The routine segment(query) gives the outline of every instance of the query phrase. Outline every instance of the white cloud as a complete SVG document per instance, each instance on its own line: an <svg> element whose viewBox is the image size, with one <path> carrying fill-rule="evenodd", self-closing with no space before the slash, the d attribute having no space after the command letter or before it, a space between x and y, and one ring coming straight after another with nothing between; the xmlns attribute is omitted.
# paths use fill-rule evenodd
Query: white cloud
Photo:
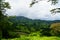
<svg viewBox="0 0 60 40"><path fill-rule="evenodd" d="M50 20L55 20L60 18L60 14L53 15L50 13L50 9L57 7L59 6L53 6L49 5L52 3L47 3L46 1L48 0L44 1L40 1L42 2L37 3L34 5L32 5L34 6L30 8L29 5L30 4L32 0L5 0L8 1L10 3L11 7L11 9L7 10L8 15L19 15L17 16L21 15L19 16L25 16L29 18L35 19L39 19Z"/></svg>

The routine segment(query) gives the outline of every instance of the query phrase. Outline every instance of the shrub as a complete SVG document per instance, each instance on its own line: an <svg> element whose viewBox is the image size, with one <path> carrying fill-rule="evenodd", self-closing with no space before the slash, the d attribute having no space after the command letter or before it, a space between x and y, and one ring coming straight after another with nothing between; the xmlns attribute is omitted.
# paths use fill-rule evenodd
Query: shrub
<svg viewBox="0 0 60 40"><path fill-rule="evenodd" d="M51 33L50 31L51 35L59 36L60 34L60 23L53 23L53 25L52 23L50 27L51 29Z"/></svg>
<svg viewBox="0 0 60 40"><path fill-rule="evenodd" d="M16 32L9 31L9 38L15 38L16 36L16 38L21 36Z"/></svg>

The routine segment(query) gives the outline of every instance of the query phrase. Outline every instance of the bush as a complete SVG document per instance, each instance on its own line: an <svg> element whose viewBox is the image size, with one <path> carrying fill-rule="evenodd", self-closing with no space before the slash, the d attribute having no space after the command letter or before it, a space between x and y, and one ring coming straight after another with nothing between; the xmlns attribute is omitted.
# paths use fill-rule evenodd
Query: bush
<svg viewBox="0 0 60 40"><path fill-rule="evenodd" d="M11 38L15 38L16 37L17 38L21 36L16 32L9 31L9 37Z"/></svg>
<svg viewBox="0 0 60 40"><path fill-rule="evenodd" d="M33 32L35 33L32 33L28 36L40 36L40 32Z"/></svg>
<svg viewBox="0 0 60 40"><path fill-rule="evenodd" d="M53 25L52 23L50 27L51 29L51 33L50 31L51 35L56 36L60 36L60 23L53 23Z"/></svg>

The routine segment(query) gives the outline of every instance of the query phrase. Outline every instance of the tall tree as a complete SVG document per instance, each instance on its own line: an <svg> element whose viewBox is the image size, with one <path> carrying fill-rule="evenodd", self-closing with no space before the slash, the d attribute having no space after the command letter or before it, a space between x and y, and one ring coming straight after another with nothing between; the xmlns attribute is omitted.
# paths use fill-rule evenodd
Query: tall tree
<svg viewBox="0 0 60 40"><path fill-rule="evenodd" d="M9 3L7 2L4 1L6 0L0 0L0 28L2 32L2 37L4 34L4 32L6 36L6 32L7 32L5 28L7 27L5 26L9 24L5 24L9 22L7 22L7 16L5 12L6 12L6 8L9 9L10 9Z"/></svg>

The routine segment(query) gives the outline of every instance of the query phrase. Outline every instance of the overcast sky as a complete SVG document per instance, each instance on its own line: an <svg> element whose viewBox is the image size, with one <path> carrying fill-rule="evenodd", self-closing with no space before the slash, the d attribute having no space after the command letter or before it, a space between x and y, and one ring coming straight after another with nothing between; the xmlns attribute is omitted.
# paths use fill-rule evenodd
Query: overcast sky
<svg viewBox="0 0 60 40"><path fill-rule="evenodd" d="M29 4L30 4L32 0L5 0L10 3L11 9L8 9L6 13L11 16L11 15L14 16L14 15L19 16L24 16L32 19L36 19L49 20L60 20L60 13L55 14L55 15L50 13L50 10L53 8L59 7L60 3L54 6L50 5L52 4L50 3L45 2L48 0L44 1L39 1L41 2L34 4L30 9Z"/></svg>

